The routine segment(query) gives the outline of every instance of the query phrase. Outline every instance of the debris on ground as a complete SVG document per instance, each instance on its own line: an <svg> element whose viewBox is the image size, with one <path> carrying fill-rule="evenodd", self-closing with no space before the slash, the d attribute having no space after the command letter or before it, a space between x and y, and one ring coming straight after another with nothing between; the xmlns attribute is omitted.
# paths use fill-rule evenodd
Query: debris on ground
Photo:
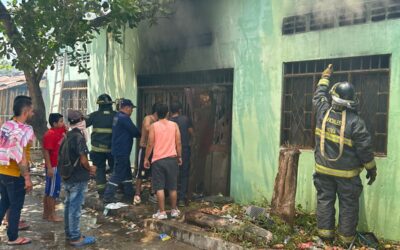
<svg viewBox="0 0 400 250"><path fill-rule="evenodd" d="M299 243L298 246L299 249L308 249L313 247L314 245L314 243L312 242L307 242L305 243Z"/></svg>
<svg viewBox="0 0 400 250"><path fill-rule="evenodd" d="M261 217L261 216L268 217L268 214L266 209L261 207L255 206L247 206L245 212L246 210L246 215L250 217L251 218L255 219Z"/></svg>
<svg viewBox="0 0 400 250"><path fill-rule="evenodd" d="M109 210L113 210L120 209L120 208L129 206L129 205L124 203L118 202L116 203L111 203L107 204L104 210L103 215L106 216L107 216L107 215L109 211Z"/></svg>
<svg viewBox="0 0 400 250"><path fill-rule="evenodd" d="M233 203L233 198L225 196L221 194L217 194L219 195L209 196L205 197L204 200L215 204L226 204Z"/></svg>
<svg viewBox="0 0 400 250"><path fill-rule="evenodd" d="M159 236L162 241L166 241L171 239L172 238L168 235L164 233L160 234Z"/></svg>

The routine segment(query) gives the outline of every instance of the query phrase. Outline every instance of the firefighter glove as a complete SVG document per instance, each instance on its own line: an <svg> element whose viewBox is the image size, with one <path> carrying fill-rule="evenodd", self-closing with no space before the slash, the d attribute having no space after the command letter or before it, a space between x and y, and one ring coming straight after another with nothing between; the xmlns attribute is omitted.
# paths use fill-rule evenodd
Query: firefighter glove
<svg viewBox="0 0 400 250"><path fill-rule="evenodd" d="M320 78L329 79L333 72L333 65L331 64L329 64L327 68L322 72L322 77Z"/></svg>
<svg viewBox="0 0 400 250"><path fill-rule="evenodd" d="M374 168L367 170L367 173L366 178L369 179L368 184L369 185L373 185L371 184L375 181L377 174L377 169L375 166Z"/></svg>

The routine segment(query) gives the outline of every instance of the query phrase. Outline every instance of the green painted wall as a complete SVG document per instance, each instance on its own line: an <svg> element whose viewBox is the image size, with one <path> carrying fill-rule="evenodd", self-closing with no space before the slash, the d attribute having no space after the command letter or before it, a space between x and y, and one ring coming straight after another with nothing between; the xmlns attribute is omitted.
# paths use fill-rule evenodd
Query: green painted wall
<svg viewBox="0 0 400 250"><path fill-rule="evenodd" d="M282 18L297 12L305 11L312 1L302 0L284 0L280 1L264 0L202 0L200 6L192 9L186 2L180 16L191 20L186 22L177 19L175 23L163 24L150 28L144 24L136 31L127 31L124 46L116 45L106 61L106 39L103 34L93 46L94 56L92 73L89 80L91 105L93 109L93 98L105 90L111 93L113 97L122 95L131 97L136 101L136 74L192 71L205 69L226 68L234 68L234 81L232 141L231 194L237 201L245 203L264 198L270 199L272 195L274 179L277 172L280 143L281 100L282 82L282 62L392 53L391 66L388 149L387 157L377 159L378 169L378 178L374 186L365 186L361 200L360 229L373 231L386 238L400 240L400 216L398 216L400 201L397 197L400 190L400 157L398 153L400 124L400 44L400 21L397 20L337 28L318 32L311 32L290 36L281 36ZM309 210L315 209L316 201L312 178L314 161L312 151L303 151L300 158L297 201ZM181 35L194 30L200 32L211 30L214 36L213 45L204 47L182 47L175 53L167 52L157 48L160 44L167 47L180 42ZM177 36L170 36L175 31Z"/></svg>

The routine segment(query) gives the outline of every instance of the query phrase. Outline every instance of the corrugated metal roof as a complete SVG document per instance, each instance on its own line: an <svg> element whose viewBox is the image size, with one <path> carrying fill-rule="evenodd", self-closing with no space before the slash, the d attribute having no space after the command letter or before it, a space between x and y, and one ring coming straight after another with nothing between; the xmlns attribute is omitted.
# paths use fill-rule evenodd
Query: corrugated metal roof
<svg viewBox="0 0 400 250"><path fill-rule="evenodd" d="M26 83L26 80L24 75L19 75L15 76L0 76L0 91L3 90L22 85Z"/></svg>

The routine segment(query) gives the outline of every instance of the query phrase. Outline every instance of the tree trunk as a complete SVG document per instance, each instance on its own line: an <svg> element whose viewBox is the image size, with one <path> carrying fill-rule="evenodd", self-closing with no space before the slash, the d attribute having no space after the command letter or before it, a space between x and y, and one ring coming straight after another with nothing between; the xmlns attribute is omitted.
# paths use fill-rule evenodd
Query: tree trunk
<svg viewBox="0 0 400 250"><path fill-rule="evenodd" d="M295 213L295 201L297 184L298 162L300 153L299 149L295 148L289 148L287 149L281 149L279 159L279 169L275 181L274 191L271 206L271 213L277 215L290 225L293 225L294 221Z"/></svg>
<svg viewBox="0 0 400 250"><path fill-rule="evenodd" d="M32 99L34 111L34 115L32 121L29 122L33 127L36 136L41 144L44 134L47 130L46 109L42 94L40 87L40 81L41 77L33 77L25 73L25 75L30 96Z"/></svg>
<svg viewBox="0 0 400 250"><path fill-rule="evenodd" d="M229 231L243 232L244 236L248 239L251 239L255 237L259 240L269 243L274 238L271 232L267 230L252 224L245 223L239 224L234 224L229 221L229 219L214 215L205 213L195 210L191 211L185 213L185 221L202 227L221 229Z"/></svg>

